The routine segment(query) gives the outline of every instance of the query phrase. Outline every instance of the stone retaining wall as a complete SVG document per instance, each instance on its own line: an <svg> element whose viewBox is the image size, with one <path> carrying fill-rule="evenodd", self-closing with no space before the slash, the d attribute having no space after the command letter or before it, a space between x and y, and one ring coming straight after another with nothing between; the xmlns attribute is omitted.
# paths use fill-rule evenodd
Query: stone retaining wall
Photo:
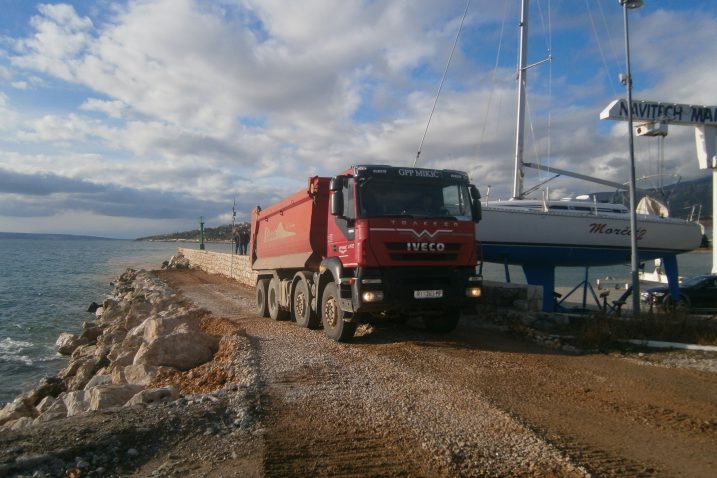
<svg viewBox="0 0 717 478"><path fill-rule="evenodd" d="M249 261L249 257L245 255L237 255L226 253L212 252L204 250L182 248L178 248L178 252L182 254L190 263L191 265L209 273L218 274L231 278L239 282L253 287L256 283L256 274L251 268Z"/></svg>
<svg viewBox="0 0 717 478"><path fill-rule="evenodd" d="M189 261L191 265L207 272L219 274L229 277L249 286L254 286L256 282L256 275L251 269L248 256L233 255L228 253L212 252L194 249L181 248L177 249ZM484 281L484 292L483 305L491 305L501 307L509 307L525 311L542 311L542 287L519 284Z"/></svg>

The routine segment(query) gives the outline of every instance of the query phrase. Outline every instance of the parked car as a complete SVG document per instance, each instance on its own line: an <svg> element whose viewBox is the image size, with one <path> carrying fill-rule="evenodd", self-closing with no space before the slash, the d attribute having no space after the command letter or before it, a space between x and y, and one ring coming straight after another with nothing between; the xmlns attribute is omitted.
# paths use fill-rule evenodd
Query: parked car
<svg viewBox="0 0 717 478"><path fill-rule="evenodd" d="M684 280L679 286L680 296L677 301L673 300L669 293L669 289L666 285L649 288L645 290L641 293L641 301L652 306L661 307L667 310L672 310L676 308L693 309L717 309L717 275L702 275L692 277Z"/></svg>

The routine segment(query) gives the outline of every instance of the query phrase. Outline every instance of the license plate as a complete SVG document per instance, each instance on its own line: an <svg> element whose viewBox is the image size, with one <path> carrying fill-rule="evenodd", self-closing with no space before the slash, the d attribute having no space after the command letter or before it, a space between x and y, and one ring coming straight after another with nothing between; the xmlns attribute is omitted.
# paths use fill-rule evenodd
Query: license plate
<svg viewBox="0 0 717 478"><path fill-rule="evenodd" d="M414 290L414 298L418 299L441 298L443 297L443 290Z"/></svg>

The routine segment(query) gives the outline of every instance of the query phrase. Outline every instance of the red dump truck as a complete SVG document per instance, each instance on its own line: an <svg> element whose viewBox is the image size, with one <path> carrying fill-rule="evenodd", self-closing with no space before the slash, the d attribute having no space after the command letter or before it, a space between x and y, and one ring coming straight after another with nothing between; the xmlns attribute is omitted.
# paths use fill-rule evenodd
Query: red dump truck
<svg viewBox="0 0 717 478"><path fill-rule="evenodd" d="M360 164L334 177L310 177L307 188L265 209L258 208L253 211L250 250L252 268L257 272L256 303L258 314L277 320L293 319L300 327L319 328L322 324L326 334L336 341L347 341L353 337L357 322L371 317L400 318L413 315L422 317L427 328L436 332L449 332L457 326L462 308L473 304L481 296L482 278L476 274L476 250L475 223L481 219L480 198L477 188L470 184L466 173L458 171Z"/></svg>

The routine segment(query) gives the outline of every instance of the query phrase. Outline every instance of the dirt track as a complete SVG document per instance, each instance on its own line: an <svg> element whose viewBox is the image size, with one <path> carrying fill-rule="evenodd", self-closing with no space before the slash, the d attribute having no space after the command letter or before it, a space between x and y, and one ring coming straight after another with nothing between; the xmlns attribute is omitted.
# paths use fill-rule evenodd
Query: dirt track
<svg viewBox="0 0 717 478"><path fill-rule="evenodd" d="M295 324L259 318L252 315L253 291L224 279L197 272L164 272L161 276L193 302L235 322L245 329L257 357L263 442L261 467L265 476L516 476L579 476L590 473L602 476L713 476L717 466L717 373L649 365L648 359L603 354L569 355L547 350L505 334L493 332L463 318L457 331L445 336L430 335L417 324L362 327L353 344L336 344L319 332L299 328Z"/></svg>

